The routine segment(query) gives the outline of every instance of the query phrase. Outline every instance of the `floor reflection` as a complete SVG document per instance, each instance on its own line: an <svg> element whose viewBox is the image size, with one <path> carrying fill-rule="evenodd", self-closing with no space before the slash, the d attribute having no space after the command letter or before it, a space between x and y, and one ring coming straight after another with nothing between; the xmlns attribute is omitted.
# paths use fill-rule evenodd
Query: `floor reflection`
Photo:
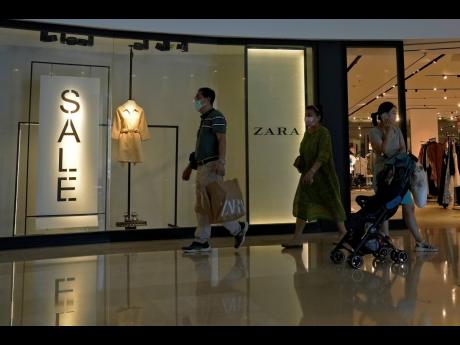
<svg viewBox="0 0 460 345"><path fill-rule="evenodd" d="M329 253L332 247L332 238L320 238L305 243L303 248L284 250L278 245L243 247L236 253L233 248L215 248L207 254L184 255L179 251L146 252L0 263L0 325L460 325L460 309L456 300L460 283L459 256L460 231L454 228L440 230L426 228L423 234L441 249L438 254L413 253L414 244L407 231L393 235L395 244L411 253L409 261L403 265L397 265L389 261L380 262L367 255L362 270L353 270L345 264L335 265L329 261Z"/></svg>

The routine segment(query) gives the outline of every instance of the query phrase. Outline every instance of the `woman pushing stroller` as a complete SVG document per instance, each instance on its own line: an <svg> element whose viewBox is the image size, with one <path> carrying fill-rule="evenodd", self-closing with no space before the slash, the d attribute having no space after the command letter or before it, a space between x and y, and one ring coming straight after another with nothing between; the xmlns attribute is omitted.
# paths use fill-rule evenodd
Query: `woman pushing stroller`
<svg viewBox="0 0 460 345"><path fill-rule="evenodd" d="M393 103L389 102L384 102L378 107L378 111L372 114L372 122L374 127L369 131L369 137L373 150L376 155L373 174L374 178L374 191L377 192L377 175L384 169L385 163L395 155L399 153L406 153L406 147L404 138L400 129L397 125L396 119L397 109ZM416 222L415 215L415 209L413 200L409 190L405 195L401 203L403 211L403 219L414 237L416 242L415 251L420 252L429 252L438 251L437 248L423 240ZM381 228L381 232L385 235L389 237L388 221L383 221Z"/></svg>

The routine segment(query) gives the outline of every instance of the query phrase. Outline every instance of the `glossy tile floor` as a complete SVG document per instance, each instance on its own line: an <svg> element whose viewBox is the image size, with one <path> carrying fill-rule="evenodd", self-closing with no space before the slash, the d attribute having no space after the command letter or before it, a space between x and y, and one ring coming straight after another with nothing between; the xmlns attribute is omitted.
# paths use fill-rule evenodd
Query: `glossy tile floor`
<svg viewBox="0 0 460 345"><path fill-rule="evenodd" d="M189 240L114 244L2 252L0 256L0 325L460 325L460 268L460 228L426 229L422 233L441 250L436 254L420 254L412 251L414 244L407 231L391 231L397 246L406 248L411 254L407 264L399 266L387 262L373 266L373 256L366 256L364 268L358 271L349 268L346 264L334 265L328 260L334 237L330 234L305 235L305 243L302 249L282 250L280 244L287 236L249 236L246 246L235 252L231 238L213 239L213 250L208 254L187 256L177 249Z"/></svg>

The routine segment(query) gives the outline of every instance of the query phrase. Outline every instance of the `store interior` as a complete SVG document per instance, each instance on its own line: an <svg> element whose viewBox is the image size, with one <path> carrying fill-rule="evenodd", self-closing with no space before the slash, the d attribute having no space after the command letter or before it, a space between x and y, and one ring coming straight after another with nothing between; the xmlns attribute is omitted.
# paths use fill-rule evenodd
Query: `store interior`
<svg viewBox="0 0 460 345"><path fill-rule="evenodd" d="M416 208L417 222L432 226L445 226L458 224L460 217L460 185L455 176L455 164L450 164L453 174L448 173L442 176L437 176L436 171L440 171L444 160L446 165L448 160L444 158L451 154L451 160L458 149L460 110L460 41L447 41L439 42L418 40L404 42L404 67L405 79L407 142L408 150L419 158L427 173L429 184L428 202L424 208ZM372 127L371 113L376 111L380 103L387 100L399 106L397 77L396 48L350 47L347 51L348 81L349 124L351 200L352 213L360 209L355 201L356 195L373 195L372 182L372 168L375 158L367 135ZM400 209L394 218L401 219L402 214ZM397 122L401 121L398 113ZM433 154L436 149L439 154Z"/></svg>

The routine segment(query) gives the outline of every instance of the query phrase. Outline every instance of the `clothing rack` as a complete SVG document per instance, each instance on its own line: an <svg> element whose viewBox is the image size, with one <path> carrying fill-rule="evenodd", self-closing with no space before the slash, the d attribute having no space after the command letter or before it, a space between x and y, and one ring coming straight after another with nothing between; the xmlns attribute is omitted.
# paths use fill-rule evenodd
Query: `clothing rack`
<svg viewBox="0 0 460 345"><path fill-rule="evenodd" d="M128 162L128 212L127 210L128 215L128 219L131 219L131 200L130 202L131 196L131 162ZM129 98L131 101L132 97L132 72L133 52L133 45L130 45L130 54L129 75Z"/></svg>

